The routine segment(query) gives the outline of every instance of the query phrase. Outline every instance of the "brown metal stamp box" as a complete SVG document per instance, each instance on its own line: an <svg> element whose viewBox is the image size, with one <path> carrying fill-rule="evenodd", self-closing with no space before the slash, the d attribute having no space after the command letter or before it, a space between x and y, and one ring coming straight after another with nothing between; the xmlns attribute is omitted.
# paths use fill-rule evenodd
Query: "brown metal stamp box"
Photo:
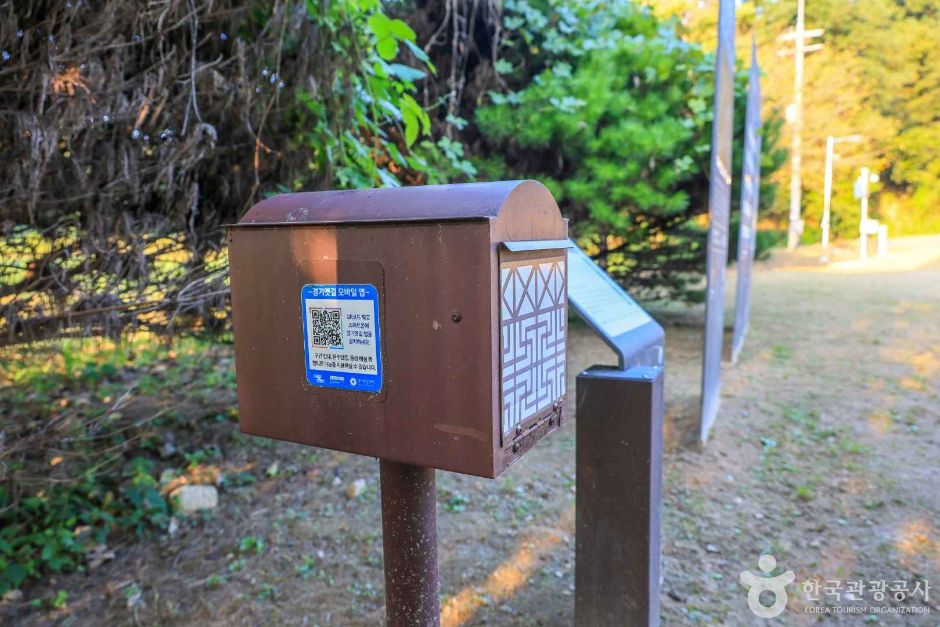
<svg viewBox="0 0 940 627"><path fill-rule="evenodd" d="M535 180L471 184L286 194L268 198L250 209L228 232L240 429L247 433L417 465L494 478L561 423L566 391L567 275L567 225L549 191Z"/></svg>

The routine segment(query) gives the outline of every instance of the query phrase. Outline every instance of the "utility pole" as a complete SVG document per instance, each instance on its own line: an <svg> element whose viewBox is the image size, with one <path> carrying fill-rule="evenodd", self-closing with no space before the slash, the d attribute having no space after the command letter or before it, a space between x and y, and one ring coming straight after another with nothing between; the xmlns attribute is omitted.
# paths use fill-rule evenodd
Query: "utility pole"
<svg viewBox="0 0 940 627"><path fill-rule="evenodd" d="M805 30L805 0L798 0L797 21L796 30L777 38L782 41L794 41L795 73L795 90L791 121L792 125L790 202L788 232L788 249L793 250L798 245L803 229L803 222L801 218L801 184L802 100L804 54L822 49L823 44L819 43L807 45L806 40L821 36L825 30L821 29Z"/></svg>
<svg viewBox="0 0 940 627"><path fill-rule="evenodd" d="M831 135L827 137L824 188L824 205L821 223L822 235L822 262L828 262L829 252L831 212L831 202L834 153L834 146L839 143L846 142L861 142L862 136L854 133L853 135L837 137Z"/></svg>

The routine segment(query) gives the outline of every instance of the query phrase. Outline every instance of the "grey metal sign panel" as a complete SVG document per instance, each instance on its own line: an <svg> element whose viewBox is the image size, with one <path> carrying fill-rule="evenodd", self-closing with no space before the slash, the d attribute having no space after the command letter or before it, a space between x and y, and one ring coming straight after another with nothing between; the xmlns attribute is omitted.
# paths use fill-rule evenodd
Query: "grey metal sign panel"
<svg viewBox="0 0 940 627"><path fill-rule="evenodd" d="M583 320L610 346L618 356L620 369L637 366L661 366L663 362L664 333L659 324L574 242L570 241L568 260L568 295L569 303Z"/></svg>
<svg viewBox="0 0 940 627"><path fill-rule="evenodd" d="M752 42L752 50L745 123L745 135L740 207L740 222L738 246L736 296L734 326L731 356L732 363L737 361L749 328L749 321L752 271L756 247L756 232L759 201L761 138L759 131L761 124L760 112L761 106L760 79L760 71L757 60L756 42Z"/></svg>
<svg viewBox="0 0 940 627"><path fill-rule="evenodd" d="M729 223L733 131L734 99L734 47L735 11L734 0L720 0L717 46L713 127L709 195L709 225L706 270L707 283L705 332L704 337L700 437L704 443L717 415L720 403L720 374L723 340L723 311Z"/></svg>

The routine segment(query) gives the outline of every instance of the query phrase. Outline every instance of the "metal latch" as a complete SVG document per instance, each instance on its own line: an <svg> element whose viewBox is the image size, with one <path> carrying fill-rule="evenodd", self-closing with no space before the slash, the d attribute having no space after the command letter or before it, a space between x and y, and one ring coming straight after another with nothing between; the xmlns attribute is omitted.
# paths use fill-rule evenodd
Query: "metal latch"
<svg viewBox="0 0 940 627"><path fill-rule="evenodd" d="M563 401L557 399L552 406L552 411L548 414L524 427L521 424L516 426L512 449L513 453L518 452L526 436L538 430L547 423L550 426L560 425L562 415Z"/></svg>

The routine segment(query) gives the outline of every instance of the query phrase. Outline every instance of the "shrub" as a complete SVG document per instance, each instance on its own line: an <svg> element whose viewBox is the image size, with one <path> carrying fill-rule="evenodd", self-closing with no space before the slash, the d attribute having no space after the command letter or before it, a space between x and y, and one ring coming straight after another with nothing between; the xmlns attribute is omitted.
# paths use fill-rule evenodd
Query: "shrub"
<svg viewBox="0 0 940 627"><path fill-rule="evenodd" d="M712 114L713 60L697 46L682 41L670 25L659 22L647 9L626 2L607 7L589 3L595 12L582 31L570 36L576 41L582 35L584 47L580 52L564 47L528 85L517 91L490 94L490 104L477 110L475 121L490 145L488 153L502 156L482 160L479 168L491 176L532 177L544 181L553 192L579 241L609 272L635 294L645 298L674 298L693 302L702 299L707 217L707 178ZM765 127L763 173L768 178L786 156L776 146L780 121L773 118ZM740 171L746 70L737 75L736 174ZM766 183L761 190L771 202L774 188ZM588 39L598 24L606 25L599 36ZM557 0L549 6L572 6L568 2Z"/></svg>

